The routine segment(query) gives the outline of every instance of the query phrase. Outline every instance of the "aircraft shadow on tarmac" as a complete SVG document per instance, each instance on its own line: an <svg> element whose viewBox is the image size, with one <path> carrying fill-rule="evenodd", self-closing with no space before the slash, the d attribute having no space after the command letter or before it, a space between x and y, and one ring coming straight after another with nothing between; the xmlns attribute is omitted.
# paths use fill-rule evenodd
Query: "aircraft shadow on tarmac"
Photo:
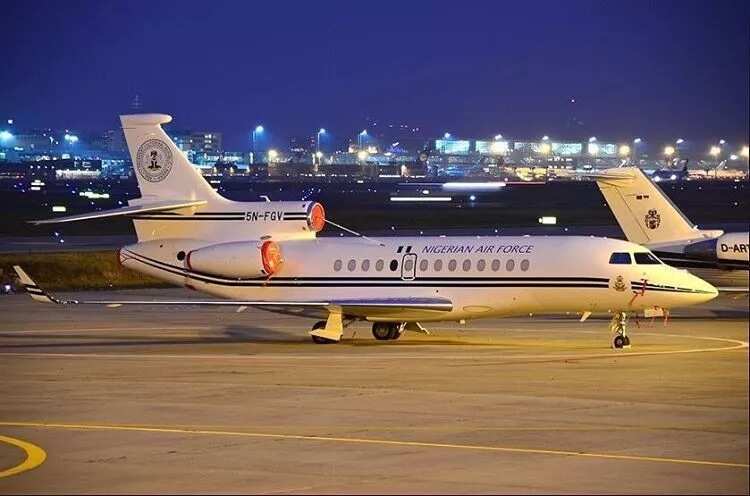
<svg viewBox="0 0 750 496"><path fill-rule="evenodd" d="M159 337L158 331L152 331L151 337L139 335L116 333L102 333L98 331L71 333L57 333L53 331L29 334L6 332L0 332L0 339L10 339L27 342L0 343L0 350L59 348L103 348L200 345L254 343L280 345L289 345L310 344L310 339L302 325L299 332L285 332L265 327L230 325L225 327L198 331L207 334L185 337ZM382 342L373 339L368 328L357 328L338 345L369 346L447 346L451 345L504 347L510 349L518 348L518 344L504 343L501 339L479 342L454 336L449 337L437 335L427 336L403 336L397 341Z"/></svg>

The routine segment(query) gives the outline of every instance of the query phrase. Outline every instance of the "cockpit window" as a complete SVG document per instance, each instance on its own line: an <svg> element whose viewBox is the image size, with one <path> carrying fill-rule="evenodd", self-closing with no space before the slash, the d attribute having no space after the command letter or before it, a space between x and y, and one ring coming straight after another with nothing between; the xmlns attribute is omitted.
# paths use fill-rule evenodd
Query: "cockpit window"
<svg viewBox="0 0 750 496"><path fill-rule="evenodd" d="M624 252L616 252L611 255L609 262L611 264L632 264L630 253Z"/></svg>
<svg viewBox="0 0 750 496"><path fill-rule="evenodd" d="M643 265L657 265L662 264L660 260L650 252L640 252L634 254L636 264Z"/></svg>

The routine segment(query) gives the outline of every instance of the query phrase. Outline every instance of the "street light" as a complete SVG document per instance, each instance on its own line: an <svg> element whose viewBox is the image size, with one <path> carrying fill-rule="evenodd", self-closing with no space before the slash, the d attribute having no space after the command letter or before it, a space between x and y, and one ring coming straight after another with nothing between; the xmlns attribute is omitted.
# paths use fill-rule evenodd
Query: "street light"
<svg viewBox="0 0 750 496"><path fill-rule="evenodd" d="M320 149L320 139L321 135L326 133L326 131L324 128L320 128L320 129L317 134L316 150L319 151Z"/></svg>
<svg viewBox="0 0 750 496"><path fill-rule="evenodd" d="M268 156L269 162L270 163L274 162L277 158L278 157L278 153L276 150L272 149L271 148L268 152Z"/></svg>
<svg viewBox="0 0 750 496"><path fill-rule="evenodd" d="M321 163L321 160L323 156L323 154L321 151L317 151L315 154L315 156L318 160L318 165L322 164Z"/></svg>
<svg viewBox="0 0 750 496"><path fill-rule="evenodd" d="M447 140L451 139L451 134L449 132L445 132L443 136L444 139Z"/></svg>
<svg viewBox="0 0 750 496"><path fill-rule="evenodd" d="M550 143L542 142L539 149L542 154L546 156L547 155L550 153L551 149Z"/></svg>
<svg viewBox="0 0 750 496"><path fill-rule="evenodd" d="M6 130L2 130L4 131L0 131L0 141L2 142L6 142L14 138L13 134Z"/></svg>
<svg viewBox="0 0 750 496"><path fill-rule="evenodd" d="M715 158L717 158L721 153L721 148L718 146L714 146L716 145L710 147L709 154Z"/></svg>
<svg viewBox="0 0 750 496"><path fill-rule="evenodd" d="M494 139L495 141L499 141L499 140L503 139L503 138L502 134L497 134L499 135L495 135Z"/></svg>
<svg viewBox="0 0 750 496"><path fill-rule="evenodd" d="M360 150L357 155L359 161L361 162L365 161L368 157L369 155L366 151L362 150Z"/></svg>
<svg viewBox="0 0 750 496"><path fill-rule="evenodd" d="M256 141L257 135L261 135L264 131L264 127L261 125L257 125L253 131L252 136L253 152L257 152L256 145Z"/></svg>
<svg viewBox="0 0 750 496"><path fill-rule="evenodd" d="M675 149L673 146L669 145L664 148L664 155L668 157L670 157L675 154Z"/></svg>
<svg viewBox="0 0 750 496"><path fill-rule="evenodd" d="M740 155L746 158L750 157L750 150L748 146L743 146L740 152Z"/></svg>
<svg viewBox="0 0 750 496"><path fill-rule="evenodd" d="M642 141L642 139L640 138L636 138L632 141L636 144L640 144Z"/></svg>
<svg viewBox="0 0 750 496"><path fill-rule="evenodd" d="M618 151L620 156L623 157L627 157L630 155L631 149L628 145L625 144L620 146Z"/></svg>

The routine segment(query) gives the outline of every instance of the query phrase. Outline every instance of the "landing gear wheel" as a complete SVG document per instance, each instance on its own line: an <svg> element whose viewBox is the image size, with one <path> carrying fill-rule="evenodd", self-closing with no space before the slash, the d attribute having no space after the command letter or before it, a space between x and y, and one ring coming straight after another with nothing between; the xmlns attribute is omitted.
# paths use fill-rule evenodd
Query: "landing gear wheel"
<svg viewBox="0 0 750 496"><path fill-rule="evenodd" d="M311 335L313 342L317 344L331 344L337 342L334 340L328 339L315 335ZM312 329L313 331L321 329L324 329L326 325L326 321L318 321L313 325Z"/></svg>
<svg viewBox="0 0 750 496"><path fill-rule="evenodd" d="M627 314L624 312L619 312L614 315L610 324L610 328L615 334L612 343L614 349L622 349L630 346L630 340L627 334Z"/></svg>
<svg viewBox="0 0 750 496"><path fill-rule="evenodd" d="M373 324L372 329L372 333L376 340L386 340L391 339L391 328L389 323L377 322Z"/></svg>
<svg viewBox="0 0 750 496"><path fill-rule="evenodd" d="M389 340L397 340L401 335L402 334L401 329L401 324L395 323L390 325L388 337Z"/></svg>

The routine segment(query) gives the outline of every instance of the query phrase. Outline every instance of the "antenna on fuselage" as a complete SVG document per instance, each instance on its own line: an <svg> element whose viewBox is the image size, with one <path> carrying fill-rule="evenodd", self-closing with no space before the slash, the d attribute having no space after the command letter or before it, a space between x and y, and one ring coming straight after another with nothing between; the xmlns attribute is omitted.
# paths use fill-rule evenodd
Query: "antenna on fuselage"
<svg viewBox="0 0 750 496"><path fill-rule="evenodd" d="M358 237L360 237L366 240L377 244L384 248L385 244L377 240L368 237L364 235L334 222L327 218L326 217L325 222L334 226L342 230L350 233Z"/></svg>

